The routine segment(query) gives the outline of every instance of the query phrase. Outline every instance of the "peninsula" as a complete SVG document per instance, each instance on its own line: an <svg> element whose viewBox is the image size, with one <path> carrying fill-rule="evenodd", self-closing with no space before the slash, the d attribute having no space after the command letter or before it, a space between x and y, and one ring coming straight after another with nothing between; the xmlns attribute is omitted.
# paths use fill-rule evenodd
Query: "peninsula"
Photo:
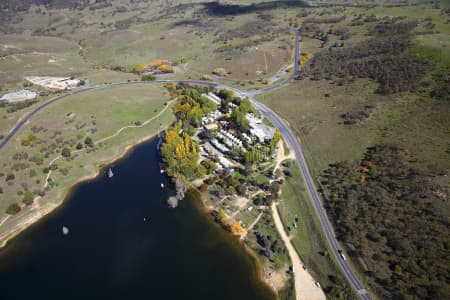
<svg viewBox="0 0 450 300"><path fill-rule="evenodd" d="M384 0L337 1L233 0L225 1L94 0L3 0L0 9L0 247L19 234L42 217L59 207L78 182L92 180L96 175L108 177L107 168L114 169L113 183L121 178L114 165L106 167L141 142L165 132L161 152L168 175L181 186L190 188L189 195L202 199L207 211L204 224L216 225L230 245L237 242L238 253L245 246L260 262L261 276L270 283L280 300L307 299L449 299L449 242L450 155L449 144L450 5L448 1ZM185 204L171 198L170 209L163 200L165 217L179 213ZM172 192L168 179L159 173L156 184L160 195ZM68 241L77 231L68 224Z"/></svg>

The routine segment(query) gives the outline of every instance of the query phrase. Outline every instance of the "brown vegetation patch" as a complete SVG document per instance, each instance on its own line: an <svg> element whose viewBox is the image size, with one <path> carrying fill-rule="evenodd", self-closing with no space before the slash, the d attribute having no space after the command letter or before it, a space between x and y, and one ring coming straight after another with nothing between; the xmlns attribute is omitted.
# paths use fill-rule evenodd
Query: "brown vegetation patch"
<svg viewBox="0 0 450 300"><path fill-rule="evenodd" d="M371 105L365 105L363 109L359 110L354 110L340 115L340 117L344 120L342 124L348 125L352 125L361 123L365 121L370 118L371 115L375 106Z"/></svg>
<svg viewBox="0 0 450 300"><path fill-rule="evenodd" d="M227 30L227 31L219 35L214 41L215 42L223 41L232 40L236 38L241 38L245 39L258 34L270 33L275 25L272 21L256 20L248 22L236 29L231 30Z"/></svg>
<svg viewBox="0 0 450 300"><path fill-rule="evenodd" d="M364 261L358 264L365 273L381 299L411 299L415 297L422 299L443 299L448 297L448 283L445 279L450 276L449 255L450 246L448 238L450 232L448 199L450 190L437 183L443 172L433 167L419 167L416 163L417 159L407 151L395 145L384 145L369 148L362 162L344 162L331 165L322 178L327 193L326 207L335 225L337 235L347 246L350 255L355 258L354 262Z"/></svg>
<svg viewBox="0 0 450 300"><path fill-rule="evenodd" d="M379 83L378 93L386 94L404 91L412 91L417 89L422 79L429 68L429 63L418 58L414 54L409 54L404 52L410 45L410 38L406 35L377 37L350 47L323 50L317 54L311 59L307 69L307 74L314 80L352 77L369 78L375 80Z"/></svg>

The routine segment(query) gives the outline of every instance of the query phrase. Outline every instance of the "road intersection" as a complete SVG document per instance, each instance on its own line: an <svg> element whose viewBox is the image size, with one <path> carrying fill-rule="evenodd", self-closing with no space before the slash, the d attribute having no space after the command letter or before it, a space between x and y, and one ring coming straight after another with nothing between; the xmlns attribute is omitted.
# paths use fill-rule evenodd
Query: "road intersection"
<svg viewBox="0 0 450 300"><path fill-rule="evenodd" d="M113 83L85 88L59 96L48 101L39 106L26 115L20 122L13 127L7 135L0 143L0 151L31 118L40 111L52 104L70 96L115 86L141 84L186 83L184 84L204 85L220 89L223 88L231 90L235 92L237 96L249 98L256 109L257 109L279 129L284 139L290 148L294 151L298 165L303 176L307 189L331 250L340 268L353 289L360 298L364 300L371 300L372 298L361 282L357 277L355 272L347 260L342 259L340 252L341 248L336 238L331 224L327 216L325 209L322 205L321 201L313 180L311 176L299 141L284 120L271 109L254 99L255 96L261 94L289 85L300 73L299 60L300 35L299 31L295 28L294 67L292 74L285 80L265 88L259 90L247 91L242 91L236 88L212 81L192 80L161 80Z"/></svg>

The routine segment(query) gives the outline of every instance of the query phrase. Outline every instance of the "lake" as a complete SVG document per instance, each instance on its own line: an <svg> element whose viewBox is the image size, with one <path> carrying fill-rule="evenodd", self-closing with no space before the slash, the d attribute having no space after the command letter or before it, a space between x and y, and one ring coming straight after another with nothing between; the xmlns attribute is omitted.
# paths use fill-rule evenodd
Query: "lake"
<svg viewBox="0 0 450 300"><path fill-rule="evenodd" d="M112 165L114 176L108 179L106 167L97 179L79 184L60 207L12 240L0 252L0 298L4 300L15 299L160 299L246 299L275 299L273 292L258 278L256 260L248 254L238 240L212 222L211 218L204 212L197 194L192 192L174 209L167 208L167 198L174 193L169 179L160 174L155 139L136 147L126 157ZM70 230L67 236L62 231L64 225Z"/></svg>

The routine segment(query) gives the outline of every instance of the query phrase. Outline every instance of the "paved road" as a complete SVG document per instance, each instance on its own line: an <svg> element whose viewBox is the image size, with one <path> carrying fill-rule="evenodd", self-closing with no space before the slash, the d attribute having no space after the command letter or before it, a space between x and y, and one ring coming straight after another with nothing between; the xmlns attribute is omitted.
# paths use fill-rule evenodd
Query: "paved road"
<svg viewBox="0 0 450 300"><path fill-rule="evenodd" d="M300 34L299 30L295 28L294 30L295 34L294 55L294 67L293 71L289 77L285 80L279 83L263 88L259 90L255 91L255 94L260 94L277 89L278 89L287 85L293 80L294 80L299 73L300 71L299 59L300 57Z"/></svg>
<svg viewBox="0 0 450 300"><path fill-rule="evenodd" d="M359 295L361 299L368 300L372 299L356 276L348 262L343 260L339 254L338 250L341 249L336 238L335 238L333 230L325 210L322 205L312 178L310 174L300 145L292 131L278 115L266 106L252 99L252 104L279 129L283 137L288 145L295 153L299 167L304 178L307 188L324 231L332 251L337 261L345 276L350 283L352 287Z"/></svg>
<svg viewBox="0 0 450 300"><path fill-rule="evenodd" d="M280 131L283 137L290 147L295 153L299 167L304 178L307 188L331 249L343 273L361 299L368 300L372 299L370 295L356 276L352 268L347 261L343 260L338 251L341 247L334 235L333 229L322 204L313 180L309 172L300 144L291 130L282 119L276 113L266 106L253 99L255 95L264 93L287 85L297 76L300 71L298 63L299 59L300 34L298 30L295 30L294 69L292 74L284 81L266 88L260 90L250 91L241 91L233 87L209 81L193 80L163 80L115 83L91 87L83 89L54 98L41 105L32 111L19 122L0 143L0 150L7 144L28 121L37 113L48 106L65 98L73 95L114 86L138 84L184 83L198 85L202 85L233 90L239 96L246 96L250 98L254 107L261 111L263 115L269 119Z"/></svg>
<svg viewBox="0 0 450 300"><path fill-rule="evenodd" d="M0 150L8 143L27 122L37 113L50 105L62 100L73 95L79 94L87 92L96 90L103 89L115 86L127 85L142 84L150 84L173 83L184 83L198 85L206 85L214 87L219 85L216 83L208 81L186 80L156 80L154 81L148 81L126 82L114 83L95 86L82 89L59 96L48 101L42 104L33 110L24 117L7 135L0 143Z"/></svg>
<svg viewBox="0 0 450 300"><path fill-rule="evenodd" d="M290 148L294 150L298 165L305 180L306 186L322 226L331 249L340 267L348 281L362 300L371 300L372 298L355 274L352 268L347 261L342 259L339 252L341 248L334 234L334 231L326 213L325 209L322 204L313 180L308 169L300 144L291 130L279 115L263 104L253 99L254 95L280 88L289 84L300 73L299 58L300 36L298 30L294 30L296 34L295 39L294 70L290 77L281 83L260 90L256 93L250 91L247 96L251 99L253 106L263 113L280 131L283 137L288 144Z"/></svg>
<svg viewBox="0 0 450 300"><path fill-rule="evenodd" d="M56 97L46 102L32 111L21 120L8 134L0 143L0 150L4 147L19 130L37 113L48 106L65 98L74 95L90 91L116 86L134 84L169 83L181 83L205 85L233 90L238 96L245 96L252 98L256 95L280 88L287 85L296 77L300 70L298 62L299 60L300 34L298 29L294 29L295 33L294 62L294 69L292 74L284 81L259 90L247 91L243 92L235 88L223 84L219 84L211 81L193 80L161 80L149 81L127 82L123 82L100 85L86 88Z"/></svg>

